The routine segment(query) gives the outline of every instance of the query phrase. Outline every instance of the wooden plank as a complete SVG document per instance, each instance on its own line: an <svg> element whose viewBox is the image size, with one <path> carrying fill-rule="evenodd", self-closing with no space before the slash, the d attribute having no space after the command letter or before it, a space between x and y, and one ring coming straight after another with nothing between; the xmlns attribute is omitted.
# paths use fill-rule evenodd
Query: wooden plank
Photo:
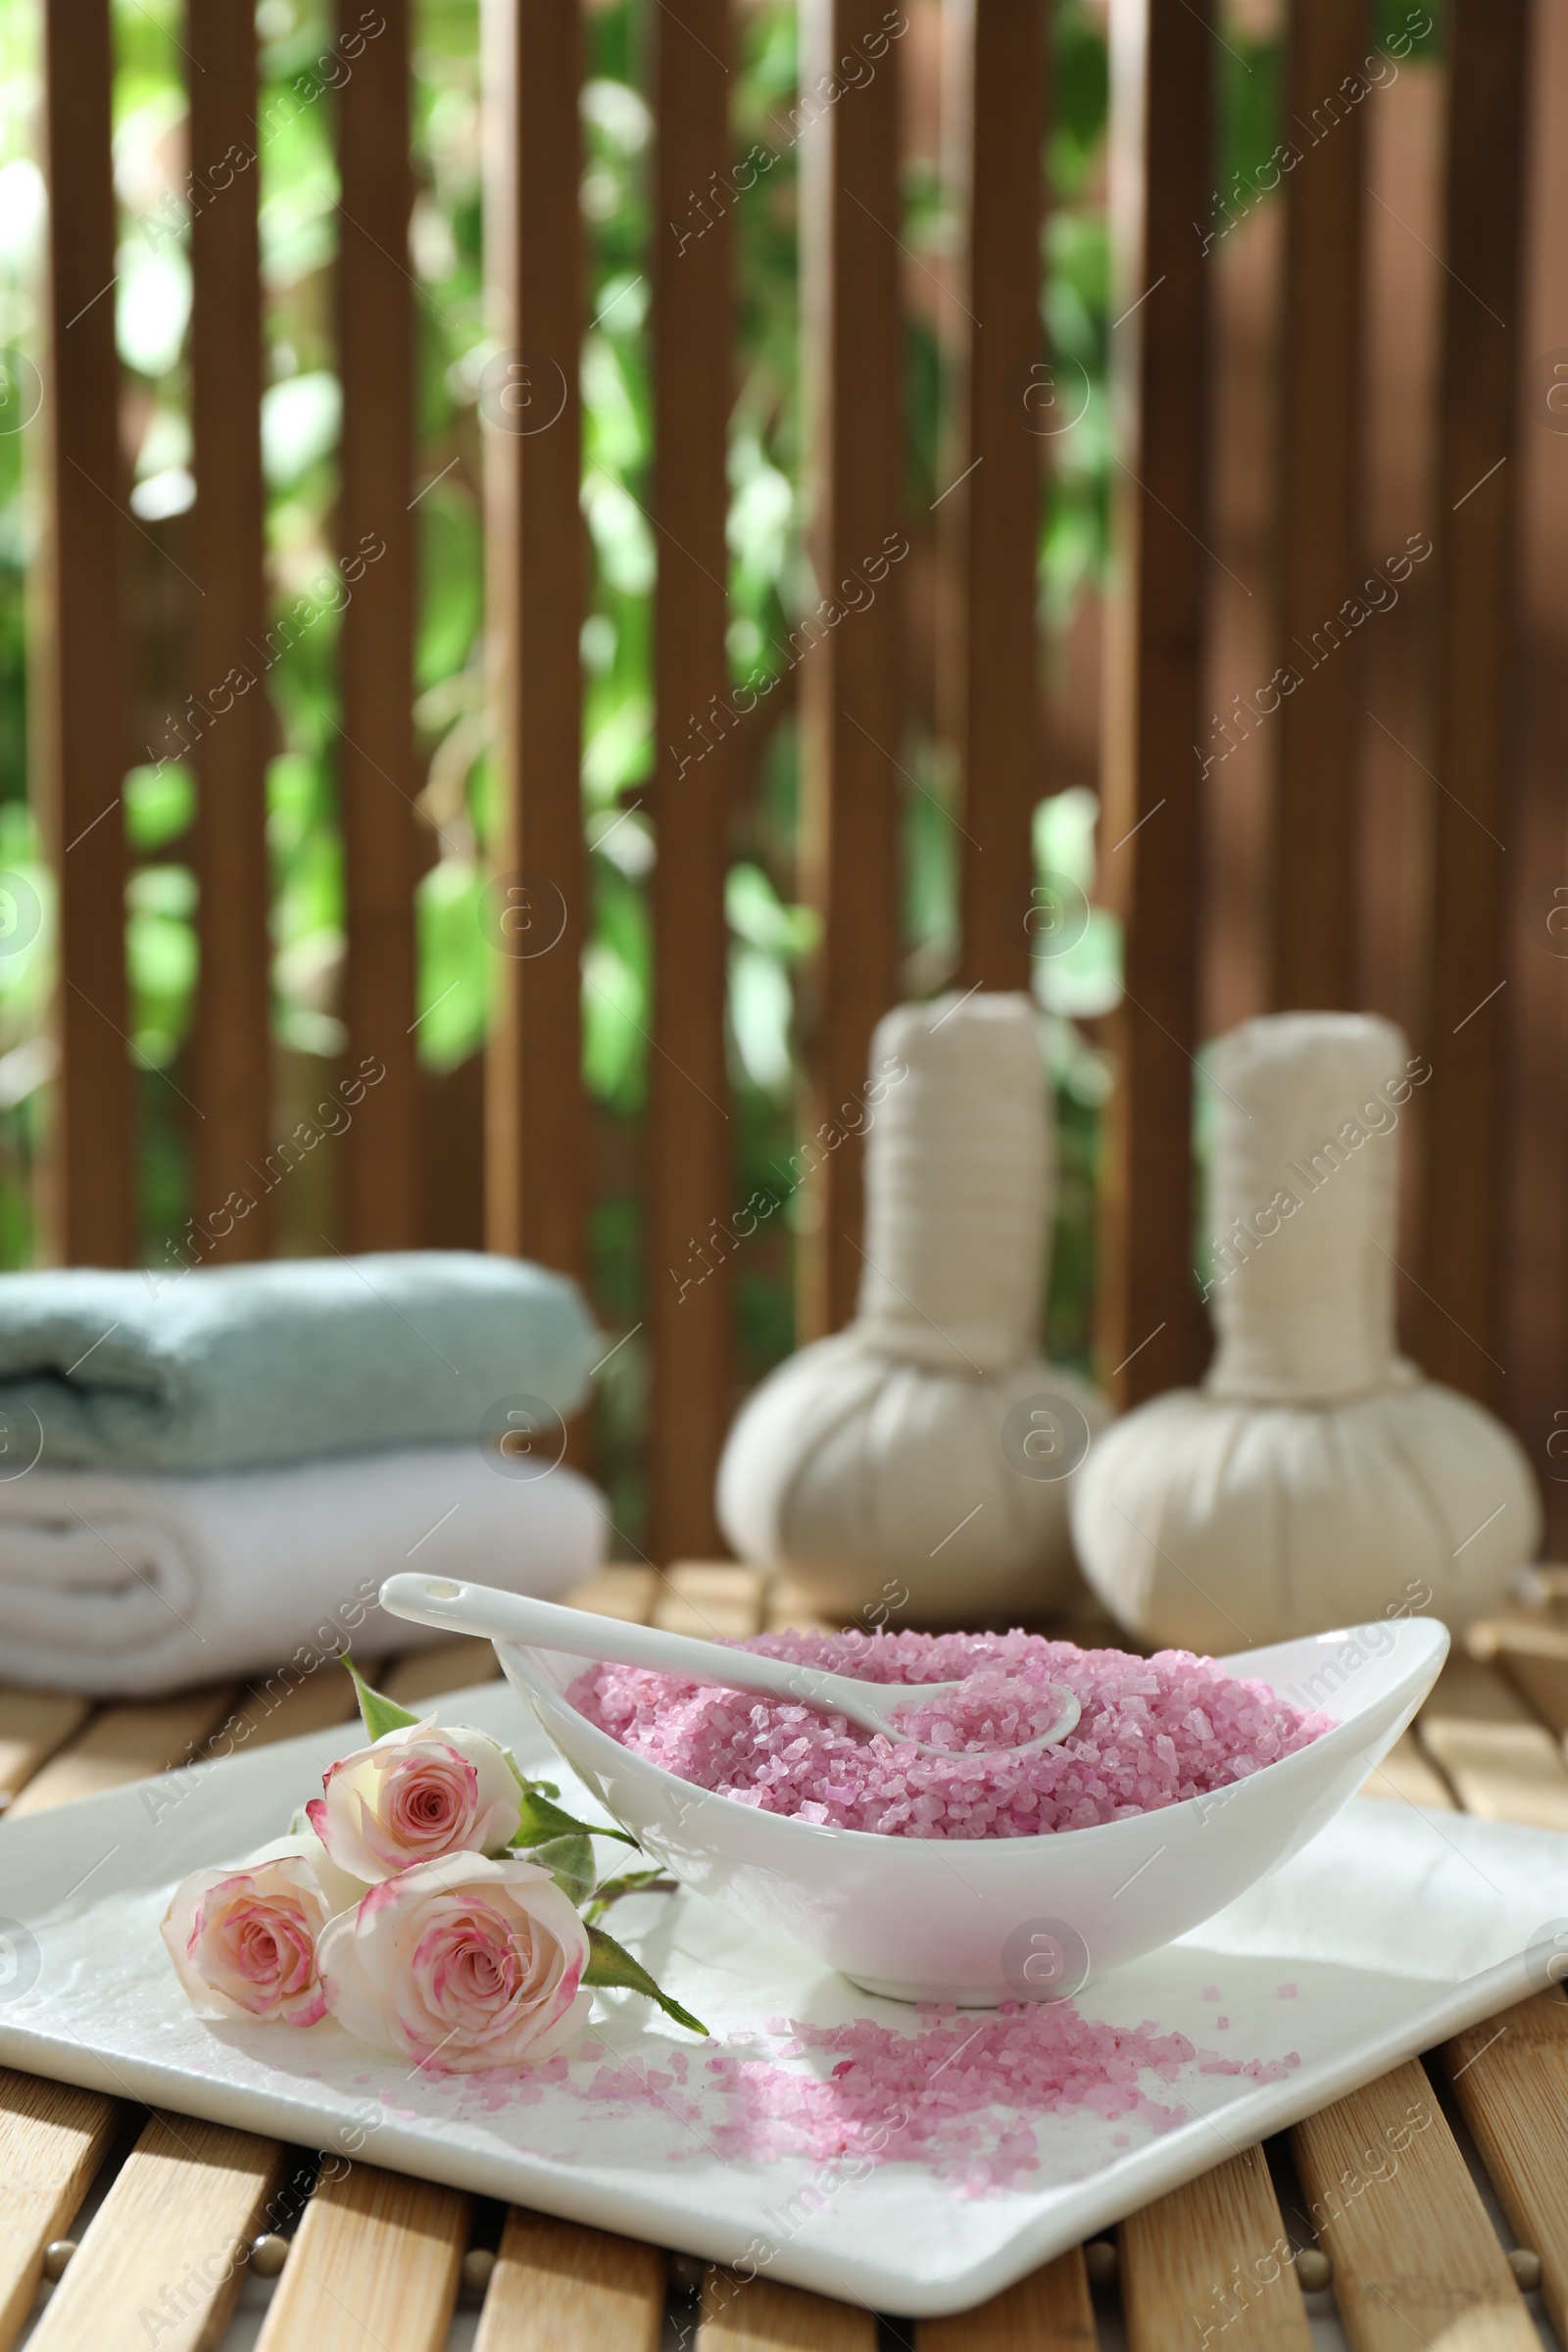
<svg viewBox="0 0 1568 2352"><path fill-rule="evenodd" d="M1501 2017L1471 2027L1444 2047L1443 2062L1517 2243L1538 2253L1543 2264L1542 2292L1552 2325L1560 2337L1568 2333L1568 2003L1556 1991L1527 2000Z"/></svg>
<svg viewBox="0 0 1568 2352"><path fill-rule="evenodd" d="M1209 2327L1239 2352L1309 2352L1311 2336L1294 2266L1279 2255L1288 2238L1262 2152L1254 2146L1125 2220L1119 2232L1122 2298L1129 2352L1168 2352L1172 2345L1196 2343Z"/></svg>
<svg viewBox="0 0 1568 2352"><path fill-rule="evenodd" d="M586 1263L585 1175L587 1143L580 1065L580 961L584 931L585 870L580 795L581 674L578 642L584 608L583 529L579 509L581 440L578 361L584 325L580 127L581 35L579 0L485 0L483 16L486 182L486 272L496 330L506 345L482 394L490 666L500 826L486 933L496 953L497 987L486 1075L486 1227L489 1247L580 1274Z"/></svg>
<svg viewBox="0 0 1568 2352"><path fill-rule="evenodd" d="M75 2213L110 2143L118 2114L114 2102L100 2094L12 2073L0 2074L0 2172L6 2190L0 2201L0 2349L11 2346L29 2312L41 2278L44 2249L61 2233Z"/></svg>
<svg viewBox="0 0 1568 2352"><path fill-rule="evenodd" d="M661 2250L625 2238L514 2208L508 2214L496 2268L491 2278L474 2341L475 2352L554 2352L569 2343L572 2352L659 2352L665 2302L665 2260Z"/></svg>
<svg viewBox="0 0 1568 2352"><path fill-rule="evenodd" d="M1568 1773L1556 1740L1531 1713L1505 1681L1462 1652L1452 1652L1417 1722L1417 1738L1424 1752L1446 1775L1464 1809L1483 1818L1515 1821L1555 1830L1568 1830Z"/></svg>
<svg viewBox="0 0 1568 2352"><path fill-rule="evenodd" d="M261 1171L271 1145L269 1086L271 944L266 785L270 722L265 680L265 514L260 420L263 378L258 161L209 191L204 174L220 160L255 153L257 48L253 18L220 0L187 0L185 41L190 61L188 145L200 183L191 194L191 413L197 498L191 524L195 598L191 645L200 732L193 750L199 792L195 845L200 963L192 1052L192 1204L211 1241L208 1261L265 1257L272 1248L271 1197Z"/></svg>
<svg viewBox="0 0 1568 2352"><path fill-rule="evenodd" d="M874 59L874 76L817 115L800 139L802 347L808 395L811 506L808 545L820 602L791 636L802 695L800 891L821 919L821 947L808 977L803 1025L807 1067L803 1126L811 1136L827 1121L858 1128L873 1025L899 995L898 780L904 754L900 625L903 531L904 368L900 291L899 98L903 44L888 39L882 0L810 0L803 10L802 86L813 92L846 56ZM797 1238L797 1330L804 1341L840 1327L853 1312L859 1280L862 1220L862 1146L853 1137L821 1155L810 1181L820 1215L814 1231Z"/></svg>
<svg viewBox="0 0 1568 2352"><path fill-rule="evenodd" d="M627 1622L648 1623L658 1587L658 1573L650 1567L616 1565L606 1567L564 1597L571 1605L592 1613L616 1618Z"/></svg>
<svg viewBox="0 0 1568 2352"><path fill-rule="evenodd" d="M408 232L415 186L409 158L411 0L383 0L384 28L367 42L358 0L337 0L338 44L357 39L363 46L338 91L339 250L336 276L338 362L343 400L337 514L340 562L350 588L339 638L340 719L336 749L344 870L346 952L342 1003L350 1066L380 1063L385 1072L365 1093L343 1141L343 1239L349 1250L412 1248L418 1240L418 1091L416 1044L414 645L416 565L413 496L415 417L414 282L408 269Z"/></svg>
<svg viewBox="0 0 1568 2352"><path fill-rule="evenodd" d="M409 1654L385 1671L379 1689L398 1703L411 1708L435 1695L498 1678L501 1669L492 1644L474 1638L457 1637Z"/></svg>
<svg viewBox="0 0 1568 2352"><path fill-rule="evenodd" d="M745 2277L713 2268L705 2275L701 2317L695 2352L877 2352L877 2323L873 2313L770 2280L757 2274Z"/></svg>
<svg viewBox="0 0 1568 2352"><path fill-rule="evenodd" d="M765 1589L762 1616L763 1627L769 1631L786 1630L831 1632L842 1630L839 1620L827 1614L786 1577L778 1577L769 1582Z"/></svg>
<svg viewBox="0 0 1568 2352"><path fill-rule="evenodd" d="M84 1730L57 1752L24 1787L9 1808L6 1819L13 1820L192 1762L210 1731L228 1712L235 1694L231 1686L211 1686L160 1700L107 1705L89 1720Z"/></svg>
<svg viewBox="0 0 1568 2352"><path fill-rule="evenodd" d="M173 2352L194 2352L220 2332L243 2279L243 2246L257 2230L285 2164L284 2150L273 2142L206 2122L155 2112L98 2210L28 2341L42 2352L81 2352L81 2347L154 2341Z"/></svg>
<svg viewBox="0 0 1568 2352"><path fill-rule="evenodd" d="M1405 1732L1358 1791L1362 1796L1411 1804L1432 1809L1455 1810L1455 1800L1446 1783L1423 1753L1413 1733Z"/></svg>
<svg viewBox="0 0 1568 2352"><path fill-rule="evenodd" d="M135 1256L135 1115L128 1047L130 1021L124 951L125 832L118 808L126 763L121 601L122 469L118 423L119 370L115 332L117 222L111 161L112 31L109 0L85 0L78 8L47 10L43 19L45 144L54 198L49 207L50 440L48 486L51 532L48 694L36 727L45 841L58 891L56 1026L62 1056L52 1114L44 1189L46 1247L66 1262L128 1266Z"/></svg>
<svg viewBox="0 0 1568 2352"><path fill-rule="evenodd" d="M1358 1004L1354 947L1358 748L1363 724L1360 639L1341 612L1359 584L1362 564L1363 281L1364 103L1346 94L1358 86L1371 36L1366 0L1293 0L1288 28L1283 130L1298 158L1285 180L1286 245L1282 308L1278 626L1277 659L1302 681L1280 705L1276 721L1276 827L1271 895L1274 1004L1278 1009L1334 1008Z"/></svg>
<svg viewBox="0 0 1568 2352"><path fill-rule="evenodd" d="M731 389L731 242L727 202L693 220L693 191L729 181L729 0L662 0L652 30L656 116L653 209L653 518L659 541L654 628L657 859L651 885L654 991L649 1091L647 1221L649 1348L649 1548L656 1558L722 1548L713 1506L714 1476L732 1407L731 1293L726 1250L705 1280L696 1248L729 1226L734 1182L725 1046L727 822L731 762L723 736L732 715L727 660L727 438ZM720 735L712 749L703 719Z"/></svg>
<svg viewBox="0 0 1568 2352"><path fill-rule="evenodd" d="M966 426L959 483L942 507L957 539L957 747L959 782L960 985L1022 990L1030 982L1033 806L1046 790L1036 621L1043 459L1054 444L1035 431L1045 413L1030 403L1044 347L1041 324L1043 165L1047 97L1046 10L1036 7L999 8L958 0L954 150L963 159L966 202L963 391Z"/></svg>
<svg viewBox="0 0 1568 2352"><path fill-rule="evenodd" d="M1204 603L1211 580L1205 479L1209 274L1191 223L1210 218L1215 48L1203 0L1172 10L1146 0L1120 0L1113 87L1112 203L1117 258L1112 368L1124 410L1125 451L1116 474L1115 528L1122 586L1109 611L1105 679L1104 858L1105 892L1125 925L1125 1000L1106 1027L1118 1078L1108 1107L1097 1348L1102 1379L1123 1408L1198 1376L1206 1351L1201 1313L1189 1271L1193 1215L1189 1150L1196 1000L1200 744L1208 740L1203 693Z"/></svg>
<svg viewBox="0 0 1568 2352"><path fill-rule="evenodd" d="M93 1701L77 1695L15 1689L0 1690L0 1809L11 1805L18 1792L56 1749L79 1728L91 1711Z"/></svg>
<svg viewBox="0 0 1568 2352"><path fill-rule="evenodd" d="M1420 2064L1412 2061L1297 2126L1291 2134L1296 2167L1333 2265L1336 2300L1355 2352L1407 2352L1412 2340L1464 2346L1466 2352L1536 2352L1537 2334L1484 2204Z"/></svg>
<svg viewBox="0 0 1568 2352"><path fill-rule="evenodd" d="M918 2321L915 2329L915 2352L1097 2352L1098 2336L1082 2248L1073 2249L975 2309L950 2317Z"/></svg>
<svg viewBox="0 0 1568 2352"><path fill-rule="evenodd" d="M286 1668L243 1692L237 1704L208 1739L207 1753L225 1756L330 1727L353 1718L359 1705L350 1676L332 1659L323 1659L309 1676L299 1677ZM355 1659L371 1688L380 1688L379 1668L375 1660Z"/></svg>
<svg viewBox="0 0 1568 2352"><path fill-rule="evenodd" d="M1505 1220L1509 1054L1507 842L1512 830L1516 632L1516 474L1513 459L1522 301L1524 123L1528 35L1526 0L1457 0L1450 23L1443 342L1438 475L1439 617L1436 772L1444 789L1432 799L1433 873L1428 946L1432 1074L1427 1102L1419 1358L1430 1375L1503 1410Z"/></svg>
<svg viewBox="0 0 1568 2352"><path fill-rule="evenodd" d="M257 2342L257 2352L367 2352L367 2346L396 2347L396 2352L442 2352L455 2303L469 2219L468 2199L457 2191L357 2164L322 2179L307 2207Z"/></svg>
<svg viewBox="0 0 1568 2352"><path fill-rule="evenodd" d="M658 1628L709 1640L744 1639L761 1629L764 1583L759 1572L727 1564L676 1563L663 1575L650 1621Z"/></svg>
<svg viewBox="0 0 1568 2352"><path fill-rule="evenodd" d="M1532 1709L1562 1740L1568 1736L1568 1629L1544 1617L1519 1612L1478 1622L1467 1630L1466 1644L1473 1656L1500 1671Z"/></svg>

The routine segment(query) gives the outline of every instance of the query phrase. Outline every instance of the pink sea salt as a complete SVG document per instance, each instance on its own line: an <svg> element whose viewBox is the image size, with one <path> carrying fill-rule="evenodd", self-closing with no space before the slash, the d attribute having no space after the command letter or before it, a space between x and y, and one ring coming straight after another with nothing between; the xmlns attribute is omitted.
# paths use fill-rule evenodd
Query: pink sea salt
<svg viewBox="0 0 1568 2352"><path fill-rule="evenodd" d="M1147 1659L1114 1649L1089 1649L1024 1633L969 1634L785 1632L755 1637L736 1646L886 1685L963 1684L949 1701L905 1714L905 1728L945 1750L925 1753L905 1738L871 1734L801 1705L629 1667L598 1664L577 1680L568 1696L587 1718L628 1747L689 1782L759 1809L864 1832L935 1838L1024 1837L1113 1822L1214 1791L1304 1746L1330 1726L1328 1717L1304 1713L1258 1682L1228 1677L1213 1659L1168 1649ZM1075 1731L1059 1743L1014 1754L1006 1751L1054 1719L1054 1684L1071 1689L1083 1710Z"/></svg>
<svg viewBox="0 0 1568 2352"><path fill-rule="evenodd" d="M1148 2020L1129 2027L1087 2019L1069 2000L1047 2004L1010 2004L991 2013L927 2010L914 2033L900 2032L864 2017L832 2028L773 2018L766 2027L778 2044L772 2056L719 2043L700 2066L701 2097L677 2088L672 2072L650 2067L635 2053L620 2064L573 2068L573 2094L591 2105L652 2104L687 2128L692 2155L704 2150L726 2161L803 2159L857 2179L888 2162L911 2162L934 2172L959 2196L987 2195L1021 2186L1040 2164L1035 2125L1045 2116L1087 2115L1162 2133L1188 2119L1178 2088L1186 2071L1278 2082L1300 2062L1294 2051L1279 2059L1228 2059Z"/></svg>

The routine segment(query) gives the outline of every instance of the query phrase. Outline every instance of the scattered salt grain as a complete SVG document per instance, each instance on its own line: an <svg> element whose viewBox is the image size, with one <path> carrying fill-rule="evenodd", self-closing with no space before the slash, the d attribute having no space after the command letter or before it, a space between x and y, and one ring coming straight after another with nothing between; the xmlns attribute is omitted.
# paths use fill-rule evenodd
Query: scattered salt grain
<svg viewBox="0 0 1568 2352"><path fill-rule="evenodd" d="M1171 1649L1146 1659L1113 1649L1091 1649L1023 1633L970 1634L784 1632L755 1637L736 1646L886 1685L961 1684L939 1710L907 1711L909 1730L947 1752L929 1754L891 1735L872 1735L800 1705L624 1666L598 1664L573 1685L569 1697L590 1722L687 1782L761 1810L858 1831L937 1838L1026 1837L1125 1819L1217 1789L1305 1746L1330 1726L1328 1717L1306 1714L1258 1682L1229 1678L1214 1660ZM1075 1731L1057 1745L1007 1753L1055 1719L1054 1686L1072 1690L1083 1710Z"/></svg>

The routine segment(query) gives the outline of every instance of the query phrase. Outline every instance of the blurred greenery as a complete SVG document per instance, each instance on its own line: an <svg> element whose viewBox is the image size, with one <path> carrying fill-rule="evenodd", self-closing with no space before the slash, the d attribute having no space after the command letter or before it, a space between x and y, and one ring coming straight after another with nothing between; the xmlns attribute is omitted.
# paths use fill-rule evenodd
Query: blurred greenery
<svg viewBox="0 0 1568 2352"><path fill-rule="evenodd" d="M593 575L584 629L583 814L591 866L592 937L584 959L584 1072L609 1174L592 1208L595 1301L616 1337L642 1320L636 1134L646 1097L651 976L647 885L656 843L641 798L653 768L650 635L656 551L649 525L649 32L653 0L590 0L581 201L591 247L582 499ZM189 1211L180 1067L199 981L189 840L195 786L171 720L184 692L176 570L193 498L186 368L190 287L184 204L184 60L178 0L116 0L115 175L122 213L117 313L139 552L132 579L134 726L146 753L125 781L126 938L142 1112L144 1252L159 1263ZM420 578L416 709L427 867L417 889L419 1052L434 1072L454 1070L483 1046L492 964L477 919L494 806L482 684L483 587L476 380L492 352L482 299L476 16L470 0L418 0L412 262L417 286ZM760 145L776 159L737 198L736 386L729 447L730 655L736 682L776 674L793 620L815 597L804 543L797 272L796 15L787 0L740 0L732 113L735 156ZM330 23L324 0L259 0L263 82L258 134L268 361L262 422L272 591L279 611L330 576L340 401L331 335L336 193ZM797 729L783 692L736 825L726 900L738 1200L760 1191L780 1204L736 1262L737 1357L750 1382L793 1345L789 1226L802 1207L779 1174L795 1139L797 976L814 942L796 880ZM1054 193L1041 273L1044 336L1059 377L1081 383L1082 422L1055 440L1040 548L1041 620L1057 637L1105 571L1110 453L1105 384L1109 264L1103 190L1107 66L1102 11L1086 0L1057 0L1048 164ZM268 780L277 1048L308 1071L341 1051L342 873L335 792L335 619L323 604L268 674L277 730ZM25 952L0 956L0 1263L25 1263L32 1250L31 1174L50 1095L51 892L27 805L24 567L39 531L32 437L0 428L0 863L36 889L42 926ZM1068 1360L1086 1361L1094 1281L1094 1190L1105 1063L1091 1038L1119 992L1120 942L1111 916L1093 907L1080 938L1037 962L1036 986L1059 1111L1060 1197L1048 1338ZM39 357L38 272L43 194L33 154L39 0L0 0L0 344ZM906 984L914 993L945 986L956 954L952 766L918 697L904 749ZM1217 187L1250 186L1279 134L1278 47L1234 27L1227 38ZM906 456L909 510L922 523L950 467L949 361L927 300L908 320ZM602 1401L601 1461L624 1526L638 1514L637 1438L647 1369L635 1337L614 1355ZM906 245L926 284L948 264L956 230L931 136L906 165ZM1081 783L1040 808L1037 864L1093 899L1097 801ZM1411 13L1380 0L1387 38Z"/></svg>

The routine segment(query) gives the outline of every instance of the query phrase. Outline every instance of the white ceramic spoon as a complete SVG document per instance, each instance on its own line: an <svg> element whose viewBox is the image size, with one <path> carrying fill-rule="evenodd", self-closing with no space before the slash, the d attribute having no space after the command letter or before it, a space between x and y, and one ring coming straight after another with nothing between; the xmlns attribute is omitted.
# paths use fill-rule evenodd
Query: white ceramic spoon
<svg viewBox="0 0 1568 2352"><path fill-rule="evenodd" d="M909 1710L940 1700L961 1687L956 1682L914 1685L879 1684L484 1587L404 1571L391 1577L380 1587L380 1604L393 1615L437 1628L684 1677L796 1701L933 1753L957 1753L915 1739L889 1720L895 1709ZM1081 1712L1079 1698L1063 1686L1052 1686L1062 1704L1049 1729L1016 1746L991 1752L1019 1753L1059 1741L1075 1728Z"/></svg>

